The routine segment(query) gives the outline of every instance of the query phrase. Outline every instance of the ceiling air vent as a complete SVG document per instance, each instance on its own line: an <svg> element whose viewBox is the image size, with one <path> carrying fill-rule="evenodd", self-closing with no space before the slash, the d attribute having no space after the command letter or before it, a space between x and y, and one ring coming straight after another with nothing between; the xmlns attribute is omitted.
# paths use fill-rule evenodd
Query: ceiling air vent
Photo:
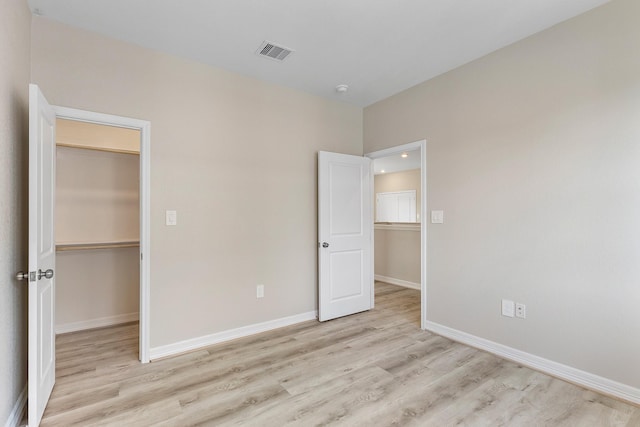
<svg viewBox="0 0 640 427"><path fill-rule="evenodd" d="M256 53L262 56L278 61L282 61L290 55L294 50L281 46L279 46L271 42L265 41L259 48Z"/></svg>

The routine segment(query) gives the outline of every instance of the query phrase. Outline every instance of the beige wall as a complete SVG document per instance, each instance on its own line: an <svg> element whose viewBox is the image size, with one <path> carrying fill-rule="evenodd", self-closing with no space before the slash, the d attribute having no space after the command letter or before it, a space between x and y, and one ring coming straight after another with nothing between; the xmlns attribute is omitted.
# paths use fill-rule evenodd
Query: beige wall
<svg viewBox="0 0 640 427"><path fill-rule="evenodd" d="M85 32L42 18L34 18L32 36L32 77L53 104L149 120L151 129L151 347L155 347L256 323L315 310L317 302L316 157L318 149L362 155L362 109L327 100ZM178 226L168 228L164 225L166 209L178 210ZM265 298L256 300L256 284L265 284Z"/></svg>
<svg viewBox="0 0 640 427"><path fill-rule="evenodd" d="M94 243L139 240L139 156L135 155L76 148L57 147L56 189L56 243ZM123 315L137 315L139 305L139 248L111 248L58 252L56 256L56 325L58 330L69 331L95 326L91 321L101 320L101 326L109 323L118 323ZM93 130L86 135L100 136L104 131L109 133L109 145L122 146L117 142L123 140L112 134L112 127L91 125ZM90 129L85 126L73 130L65 140L72 139ZM82 138L79 142L85 143L96 138Z"/></svg>
<svg viewBox="0 0 640 427"><path fill-rule="evenodd" d="M62 147L57 147L56 192L56 243L89 243L139 240L139 156L135 155Z"/></svg>
<svg viewBox="0 0 640 427"><path fill-rule="evenodd" d="M107 322L113 324L121 323L123 318L130 319L127 315L136 316L139 310L139 248L114 248L112 249L100 249L58 252L56 256L56 326L64 331L84 329L95 326L95 322L100 321L102 326Z"/></svg>
<svg viewBox="0 0 640 427"><path fill-rule="evenodd" d="M374 231L374 265L375 275L382 280L380 276L387 278L395 279L410 283L405 285L419 288L420 284L420 232L419 228L412 230L402 230L384 229L376 227Z"/></svg>
<svg viewBox="0 0 640 427"><path fill-rule="evenodd" d="M416 207L417 221L420 222L421 214L420 210L421 206L421 200L420 181L421 173L420 169L410 170L392 173L379 174L374 176L374 194L382 192L391 192L407 190L416 190Z"/></svg>
<svg viewBox="0 0 640 427"><path fill-rule="evenodd" d="M26 2L17 0L1 0L0 5L0 214L0 289L2 293L0 300L0 348L2 352L0 359L0 426L5 424L26 383L27 358L26 323L26 285L14 279L16 271L27 269L27 203L26 196L28 188L26 170L28 151L28 98L30 33L31 17Z"/></svg>
<svg viewBox="0 0 640 427"><path fill-rule="evenodd" d="M640 309L640 190L640 57L637 53L640 36L640 1L616 0L610 3L371 106L364 113L365 153L426 138L428 146L428 207L445 211L445 224L428 225L428 320L503 344L636 387L640 387ZM517 320L499 316L501 297L527 304L527 320Z"/></svg>
<svg viewBox="0 0 640 427"><path fill-rule="evenodd" d="M412 230L398 230L376 226L374 232L374 270L376 275L412 283L419 287L420 283L420 233L419 228ZM401 172L380 174L374 176L374 193L412 190L416 190L416 211L418 215L418 222L420 222L421 193L420 188L420 168Z"/></svg>

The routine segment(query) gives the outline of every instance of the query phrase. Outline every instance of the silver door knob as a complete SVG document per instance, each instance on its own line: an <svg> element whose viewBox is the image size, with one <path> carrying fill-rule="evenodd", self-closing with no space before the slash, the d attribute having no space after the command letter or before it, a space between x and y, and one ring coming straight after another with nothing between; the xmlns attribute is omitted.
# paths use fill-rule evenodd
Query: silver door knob
<svg viewBox="0 0 640 427"><path fill-rule="evenodd" d="M16 274L16 279L19 280L28 280L29 276L29 275L28 271L27 273L21 271Z"/></svg>
<svg viewBox="0 0 640 427"><path fill-rule="evenodd" d="M51 269L49 269L43 272L40 268L38 271L38 280L42 279L44 277L48 279L49 279L53 278L54 274L54 271Z"/></svg>
<svg viewBox="0 0 640 427"><path fill-rule="evenodd" d="M323 248L325 248L329 247L329 243L327 242L323 242L322 245Z"/></svg>

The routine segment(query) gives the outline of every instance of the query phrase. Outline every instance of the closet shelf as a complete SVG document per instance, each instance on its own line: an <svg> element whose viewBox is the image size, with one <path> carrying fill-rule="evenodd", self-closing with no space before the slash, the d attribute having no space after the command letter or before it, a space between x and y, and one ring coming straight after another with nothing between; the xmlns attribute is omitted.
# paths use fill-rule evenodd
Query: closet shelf
<svg viewBox="0 0 640 427"><path fill-rule="evenodd" d="M101 151L114 153L129 154L134 155L138 155L141 153L138 151L115 148L103 147L82 145L78 144L61 142L57 142L56 146L71 148L85 149L90 150Z"/></svg>
<svg viewBox="0 0 640 427"><path fill-rule="evenodd" d="M73 251L84 250L99 249L124 248L139 247L139 241L135 240L129 240L125 241L97 242L68 243L64 243L56 244L56 252L67 251Z"/></svg>

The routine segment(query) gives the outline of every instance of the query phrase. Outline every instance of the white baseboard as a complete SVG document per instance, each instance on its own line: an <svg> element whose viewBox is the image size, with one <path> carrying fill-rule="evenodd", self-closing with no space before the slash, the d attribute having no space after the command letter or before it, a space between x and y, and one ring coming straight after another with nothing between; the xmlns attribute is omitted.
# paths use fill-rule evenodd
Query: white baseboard
<svg viewBox="0 0 640 427"><path fill-rule="evenodd" d="M5 427L18 427L21 422L23 417L24 411L27 401L27 386L25 385L13 407L5 424Z"/></svg>
<svg viewBox="0 0 640 427"><path fill-rule="evenodd" d="M400 286L412 289L421 290L421 286L420 283L411 282L399 279L389 277L375 274L373 278L377 281L380 281L394 285Z"/></svg>
<svg viewBox="0 0 640 427"><path fill-rule="evenodd" d="M82 330L91 329L109 326L136 321L139 321L139 312L130 313L93 319L83 321L67 323L56 325L56 334L68 333Z"/></svg>
<svg viewBox="0 0 640 427"><path fill-rule="evenodd" d="M238 328L177 342L175 343L152 348L150 350L150 356L151 360L157 359L182 353L231 340L244 337L263 332L299 323L305 321L317 319L317 311L312 311L304 313Z"/></svg>
<svg viewBox="0 0 640 427"><path fill-rule="evenodd" d="M583 387L636 404L640 404L640 389L556 362L482 338L433 322L427 321L425 325L427 330L462 343L488 352L509 360Z"/></svg>

